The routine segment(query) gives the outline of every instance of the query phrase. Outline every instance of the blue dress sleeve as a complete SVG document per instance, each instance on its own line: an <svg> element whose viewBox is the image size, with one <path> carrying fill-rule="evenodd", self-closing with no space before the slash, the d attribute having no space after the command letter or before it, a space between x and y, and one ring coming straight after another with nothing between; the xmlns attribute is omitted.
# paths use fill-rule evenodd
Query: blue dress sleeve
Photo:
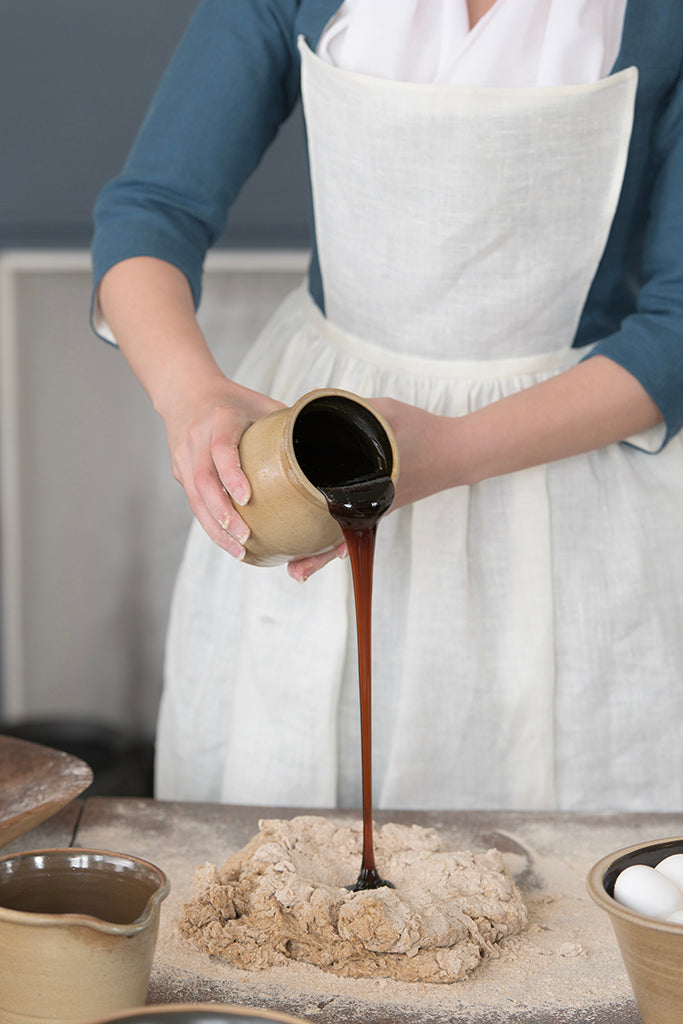
<svg viewBox="0 0 683 1024"><path fill-rule="evenodd" d="M649 197L649 208L641 258L641 280L634 311L625 317L617 331L597 342L588 357L601 354L617 362L635 376L656 403L664 419L665 429L659 432L658 451L683 427L683 80L679 75L678 82L655 126L651 139L650 166L654 169Z"/></svg>
<svg viewBox="0 0 683 1024"><path fill-rule="evenodd" d="M157 90L123 171L102 190L95 206L95 228L92 250L94 287L113 264L133 256L155 256L175 265L188 277L196 306L200 299L203 262L208 248L223 234L230 206L296 103L299 93L299 68L294 29L298 0L202 0Z"/></svg>

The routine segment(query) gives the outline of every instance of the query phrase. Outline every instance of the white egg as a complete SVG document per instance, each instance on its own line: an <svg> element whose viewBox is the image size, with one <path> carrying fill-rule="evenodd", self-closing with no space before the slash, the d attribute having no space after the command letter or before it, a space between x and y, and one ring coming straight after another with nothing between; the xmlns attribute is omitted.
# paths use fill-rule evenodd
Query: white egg
<svg viewBox="0 0 683 1024"><path fill-rule="evenodd" d="M674 854L665 858L657 864L656 869L675 883L683 893L683 854Z"/></svg>
<svg viewBox="0 0 683 1024"><path fill-rule="evenodd" d="M642 864L634 864L623 870L617 877L614 888L614 898L623 905L639 913L656 918L665 919L678 910L683 910L683 892L667 877L653 868Z"/></svg>
<svg viewBox="0 0 683 1024"><path fill-rule="evenodd" d="M677 910L668 916L667 921L683 925L683 910Z"/></svg>

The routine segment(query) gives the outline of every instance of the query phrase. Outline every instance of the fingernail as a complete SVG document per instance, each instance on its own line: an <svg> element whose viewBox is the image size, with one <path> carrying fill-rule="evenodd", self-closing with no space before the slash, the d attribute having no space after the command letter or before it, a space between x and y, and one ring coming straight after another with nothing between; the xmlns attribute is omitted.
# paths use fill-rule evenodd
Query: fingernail
<svg viewBox="0 0 683 1024"><path fill-rule="evenodd" d="M241 545L245 545L250 535L250 529L246 524L237 525L232 532L233 539ZM230 527L232 518L230 513L226 513L220 523L221 528L227 533Z"/></svg>
<svg viewBox="0 0 683 1024"><path fill-rule="evenodd" d="M305 583L309 577L305 573L304 571L298 572L290 566L288 568L288 573L293 580L298 583Z"/></svg>
<svg viewBox="0 0 683 1024"><path fill-rule="evenodd" d="M236 541L241 545L245 545L250 536L250 532L249 528L245 525L239 527L234 531L233 535Z"/></svg>
<svg viewBox="0 0 683 1024"><path fill-rule="evenodd" d="M246 554L245 548L241 545L233 541L226 549L230 555L238 560L243 560Z"/></svg>
<svg viewBox="0 0 683 1024"><path fill-rule="evenodd" d="M232 500L239 506L243 507L248 503L250 495L247 489L243 487L235 487L231 493Z"/></svg>

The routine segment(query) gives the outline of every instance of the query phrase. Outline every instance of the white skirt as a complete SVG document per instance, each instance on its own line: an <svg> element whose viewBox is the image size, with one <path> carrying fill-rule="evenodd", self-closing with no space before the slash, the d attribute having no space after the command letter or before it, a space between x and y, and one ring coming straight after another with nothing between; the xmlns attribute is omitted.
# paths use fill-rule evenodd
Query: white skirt
<svg viewBox="0 0 683 1024"><path fill-rule="evenodd" d="M655 456L623 443L544 466L449 490L387 515L378 529L373 610L373 766L375 806L389 808L464 808L678 810L683 806L683 442L679 436ZM349 562L334 562L300 586L281 568L267 569L239 564L211 543L195 523L176 585L168 637L166 677L158 730L157 793L160 798L303 807L360 806L360 738L355 625ZM301 288L287 299L242 366L239 381L289 404L314 387L336 386L366 397L388 396L449 416L460 416L556 373L580 359L580 350L484 362L433 360L389 353L333 327Z"/></svg>

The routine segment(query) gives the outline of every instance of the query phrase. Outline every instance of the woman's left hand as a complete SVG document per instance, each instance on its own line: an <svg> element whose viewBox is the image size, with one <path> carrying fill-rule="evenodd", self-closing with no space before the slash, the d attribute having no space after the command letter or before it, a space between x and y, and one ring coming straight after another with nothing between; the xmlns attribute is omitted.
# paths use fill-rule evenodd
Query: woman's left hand
<svg viewBox="0 0 683 1024"><path fill-rule="evenodd" d="M458 453L454 445L454 436L458 426L458 418L441 416L428 412L421 408L389 398L371 399L372 404L388 422L393 432L399 452L399 472L395 499L391 509L398 509L455 484L454 455Z"/></svg>
<svg viewBox="0 0 683 1024"><path fill-rule="evenodd" d="M458 422L450 418L435 415L412 405L388 398L377 398L369 401L386 419L393 431L399 454L399 473L393 510L416 501L448 486L448 471L452 472L452 444L447 442L445 435ZM299 582L303 582L325 565L337 557L344 557L348 554L345 541L335 549L320 555L311 556L291 562L288 567L289 574Z"/></svg>

